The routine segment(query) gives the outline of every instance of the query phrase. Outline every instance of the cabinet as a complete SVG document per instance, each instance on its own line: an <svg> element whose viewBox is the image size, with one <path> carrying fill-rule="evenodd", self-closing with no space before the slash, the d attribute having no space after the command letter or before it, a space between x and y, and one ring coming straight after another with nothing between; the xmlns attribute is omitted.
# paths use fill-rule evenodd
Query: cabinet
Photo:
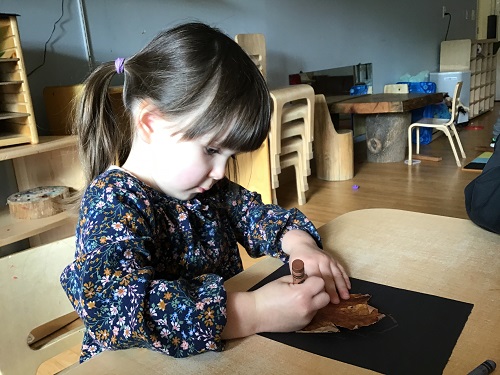
<svg viewBox="0 0 500 375"><path fill-rule="evenodd" d="M443 41L441 44L440 59L440 72L461 71L466 71L470 70L471 74L470 89L469 118L470 119L493 109L494 105L496 90L496 57L494 47L495 39L487 39L477 40L464 39L460 40Z"/></svg>
<svg viewBox="0 0 500 375"><path fill-rule="evenodd" d="M84 179L76 148L76 140L74 136L41 136L38 144L20 145L14 147L0 148L0 161L12 160L19 191L43 185L61 185L76 189L83 189ZM7 206L3 206L0 212L0 247L28 238L31 246L36 246L74 235L77 217L67 212L63 212L46 218L27 220L14 219L10 214Z"/></svg>
<svg viewBox="0 0 500 375"><path fill-rule="evenodd" d="M0 13L0 147L5 146L27 143L38 144L38 137L29 87L21 47L16 15Z"/></svg>

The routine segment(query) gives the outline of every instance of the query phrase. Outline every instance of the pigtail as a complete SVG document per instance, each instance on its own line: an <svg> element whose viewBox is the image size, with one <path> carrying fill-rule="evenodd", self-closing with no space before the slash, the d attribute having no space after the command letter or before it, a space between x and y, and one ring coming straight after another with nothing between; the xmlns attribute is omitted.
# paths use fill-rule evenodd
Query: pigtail
<svg viewBox="0 0 500 375"><path fill-rule="evenodd" d="M121 153L124 143L130 142L130 139L125 139L125 135L130 133L119 128L119 123L116 115L113 110L112 103L109 93L110 82L116 72L114 62L109 62L101 65L94 70L84 83L84 88L77 102L75 110L74 132L78 137L78 146L87 184L121 158Z"/></svg>

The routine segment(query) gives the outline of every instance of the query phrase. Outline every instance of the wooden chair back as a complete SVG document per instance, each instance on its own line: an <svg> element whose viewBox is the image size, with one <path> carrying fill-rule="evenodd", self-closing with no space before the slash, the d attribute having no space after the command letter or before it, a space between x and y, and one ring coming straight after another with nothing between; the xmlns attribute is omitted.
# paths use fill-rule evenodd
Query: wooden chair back
<svg viewBox="0 0 500 375"><path fill-rule="evenodd" d="M460 81L455 85L452 101L451 118L453 123L456 123L458 119L460 102L460 96L463 83L464 82Z"/></svg>
<svg viewBox="0 0 500 375"><path fill-rule="evenodd" d="M257 66L265 79L267 79L266 60L266 44L264 35L259 33L255 33L253 34L236 34L235 39L236 43L241 46L244 51L249 55L252 60Z"/></svg>
<svg viewBox="0 0 500 375"><path fill-rule="evenodd" d="M42 339L59 328L78 318L59 281L62 270L74 259L75 237L71 237L37 247L32 248L0 258L0 299L1 303L0 314L0 375L35 375L38 368L43 362L76 345L81 344L83 336L83 326L80 325L75 329L49 341ZM43 345L29 345L29 341L44 341Z"/></svg>

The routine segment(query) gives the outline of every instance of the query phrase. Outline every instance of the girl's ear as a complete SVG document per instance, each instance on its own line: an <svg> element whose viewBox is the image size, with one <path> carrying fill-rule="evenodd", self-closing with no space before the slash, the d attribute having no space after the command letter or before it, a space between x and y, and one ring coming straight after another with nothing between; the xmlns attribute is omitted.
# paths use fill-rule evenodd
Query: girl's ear
<svg viewBox="0 0 500 375"><path fill-rule="evenodd" d="M145 102L143 102L140 106L137 118L137 130L138 134L142 140L146 143L151 143L151 138L155 130L155 123L158 122L159 118L153 106Z"/></svg>

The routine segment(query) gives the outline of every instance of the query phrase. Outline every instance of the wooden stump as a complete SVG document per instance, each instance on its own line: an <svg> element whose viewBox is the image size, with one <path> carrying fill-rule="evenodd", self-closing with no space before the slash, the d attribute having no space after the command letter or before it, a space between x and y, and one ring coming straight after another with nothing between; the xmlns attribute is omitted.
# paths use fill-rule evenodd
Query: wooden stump
<svg viewBox="0 0 500 375"><path fill-rule="evenodd" d="M407 140L407 134L408 128L411 122L411 116L410 112L405 112L401 113L386 113L366 116L366 131L367 153L367 160L370 162L384 163L395 162L400 162L404 160L405 156Z"/></svg>
<svg viewBox="0 0 500 375"><path fill-rule="evenodd" d="M42 187L38 187L13 194L7 198L7 202L9 206L10 214L17 219L36 219L51 216L62 211L58 200L67 197L69 193L69 188L62 186L46 186Z"/></svg>

